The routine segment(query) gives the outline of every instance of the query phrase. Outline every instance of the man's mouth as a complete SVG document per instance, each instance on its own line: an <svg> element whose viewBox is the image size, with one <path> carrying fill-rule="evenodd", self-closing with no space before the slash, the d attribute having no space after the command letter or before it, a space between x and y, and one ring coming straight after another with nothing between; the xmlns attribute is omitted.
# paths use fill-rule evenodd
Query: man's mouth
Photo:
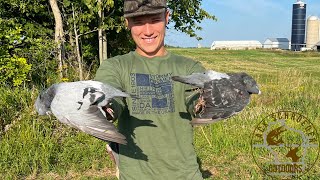
<svg viewBox="0 0 320 180"><path fill-rule="evenodd" d="M157 37L156 35L156 37L152 37L142 38L144 42L149 43L153 43Z"/></svg>

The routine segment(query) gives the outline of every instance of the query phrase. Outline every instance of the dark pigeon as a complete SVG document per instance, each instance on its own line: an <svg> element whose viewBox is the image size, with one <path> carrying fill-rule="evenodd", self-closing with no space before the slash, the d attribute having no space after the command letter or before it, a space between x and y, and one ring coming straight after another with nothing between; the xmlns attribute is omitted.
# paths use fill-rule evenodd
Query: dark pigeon
<svg viewBox="0 0 320 180"><path fill-rule="evenodd" d="M203 73L194 73L188 76L173 76L172 79L183 83L193 85L200 88L200 93L201 95L195 108L195 112L196 116L191 122L192 125L200 125L213 123L230 117L240 112L247 106L250 101L250 94L260 94L260 91L256 82L251 76L245 73L221 73L210 70Z"/></svg>
<svg viewBox="0 0 320 180"><path fill-rule="evenodd" d="M127 143L125 136L119 133L114 125L106 119L106 113L102 108L107 106L112 98L117 97L129 97L129 95L107 84L96 81L79 81L75 82L66 82L52 85L39 95L35 103L35 108L40 115L46 115L51 113L61 122L103 140L123 144ZM113 111L109 108L107 111L112 115Z"/></svg>

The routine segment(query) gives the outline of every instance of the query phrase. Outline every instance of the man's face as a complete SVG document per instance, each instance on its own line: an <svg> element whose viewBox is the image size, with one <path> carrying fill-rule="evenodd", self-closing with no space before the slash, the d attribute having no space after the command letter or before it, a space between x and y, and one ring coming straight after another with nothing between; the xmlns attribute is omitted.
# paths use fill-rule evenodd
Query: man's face
<svg viewBox="0 0 320 180"><path fill-rule="evenodd" d="M136 50L139 54L147 57L162 56L165 54L164 41L166 27L168 20L169 16L169 12L164 12L166 13L162 13L153 15L147 15L129 18L125 20L128 26L131 31L131 34L136 44Z"/></svg>

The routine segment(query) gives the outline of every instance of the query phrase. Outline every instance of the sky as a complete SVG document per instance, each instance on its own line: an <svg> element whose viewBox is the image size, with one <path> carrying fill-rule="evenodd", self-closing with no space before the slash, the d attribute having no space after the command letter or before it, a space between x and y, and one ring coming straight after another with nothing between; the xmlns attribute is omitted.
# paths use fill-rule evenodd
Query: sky
<svg viewBox="0 0 320 180"><path fill-rule="evenodd" d="M185 47L197 47L199 43L203 47L210 47L213 41L226 40L257 40L263 43L268 38L286 38L291 39L292 4L296 2L296 0L202 0L202 8L211 14L216 16L217 21L205 20L199 25L204 29L200 31L196 33L204 39L198 42L195 38L192 38L185 34L174 30L175 29L169 27L166 34L165 44L174 46ZM307 5L307 16L314 15L320 17L320 0L303 0Z"/></svg>

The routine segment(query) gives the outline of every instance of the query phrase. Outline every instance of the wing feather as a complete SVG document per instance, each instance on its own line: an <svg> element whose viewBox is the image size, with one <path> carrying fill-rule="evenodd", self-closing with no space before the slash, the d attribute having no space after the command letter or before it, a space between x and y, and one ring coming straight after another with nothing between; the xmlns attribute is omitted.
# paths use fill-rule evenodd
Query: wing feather
<svg viewBox="0 0 320 180"><path fill-rule="evenodd" d="M116 142L122 144L126 144L125 136L118 132L117 128L112 123L107 120L101 109L101 106L106 105L109 101L111 97L126 95L124 94L117 95L117 93L111 92L110 93L105 91L100 87L102 83L94 85L91 83L76 83L70 84L64 83L58 90L54 99L51 104L51 109L52 113L56 116L59 121L82 131L103 140L108 141Z"/></svg>

